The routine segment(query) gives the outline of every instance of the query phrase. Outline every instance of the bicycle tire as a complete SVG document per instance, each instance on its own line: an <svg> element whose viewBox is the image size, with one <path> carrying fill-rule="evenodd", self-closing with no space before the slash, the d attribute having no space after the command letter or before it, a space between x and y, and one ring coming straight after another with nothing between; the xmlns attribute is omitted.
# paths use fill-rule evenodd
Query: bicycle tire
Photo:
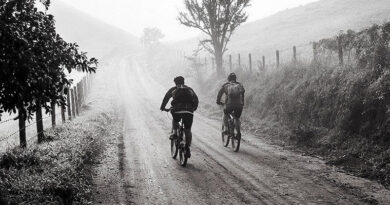
<svg viewBox="0 0 390 205"><path fill-rule="evenodd" d="M233 120L231 127L232 125L232 128L230 132L232 137L231 136L231 141L232 147L234 151L234 152L238 152L240 148L241 136L239 139L237 136L236 130L234 125L234 121Z"/></svg>
<svg viewBox="0 0 390 205"><path fill-rule="evenodd" d="M234 151L234 152L238 152L240 148L240 146L241 138L237 138L237 136L235 136L230 140L232 141L231 145L232 143L232 147Z"/></svg>
<svg viewBox="0 0 390 205"><path fill-rule="evenodd" d="M222 136L222 144L224 147L228 147L230 139L229 135L227 135L223 133L224 131L224 125L222 125L221 138Z"/></svg>
<svg viewBox="0 0 390 205"><path fill-rule="evenodd" d="M173 159L176 159L178 154L179 149L178 146L177 140L171 140L171 155Z"/></svg>
<svg viewBox="0 0 390 205"><path fill-rule="evenodd" d="M188 159L186 156L186 154L184 150L184 148L180 148L179 153L180 164L182 167L186 167Z"/></svg>

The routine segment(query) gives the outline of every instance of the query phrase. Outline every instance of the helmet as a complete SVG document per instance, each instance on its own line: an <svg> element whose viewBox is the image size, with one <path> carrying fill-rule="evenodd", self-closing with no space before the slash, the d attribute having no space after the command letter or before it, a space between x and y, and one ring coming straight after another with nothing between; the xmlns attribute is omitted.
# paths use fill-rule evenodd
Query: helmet
<svg viewBox="0 0 390 205"><path fill-rule="evenodd" d="M177 85L184 85L185 80L184 77L180 76L179 76L175 78L174 79L174 83Z"/></svg>
<svg viewBox="0 0 390 205"><path fill-rule="evenodd" d="M231 73L230 75L229 73L228 80L229 81L236 81L237 79L237 77L235 73Z"/></svg>

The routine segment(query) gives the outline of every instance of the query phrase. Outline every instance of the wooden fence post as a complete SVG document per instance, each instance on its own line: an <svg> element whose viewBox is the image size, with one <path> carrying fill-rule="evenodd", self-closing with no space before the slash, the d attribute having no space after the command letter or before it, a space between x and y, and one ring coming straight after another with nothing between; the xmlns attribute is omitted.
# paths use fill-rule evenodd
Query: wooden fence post
<svg viewBox="0 0 390 205"><path fill-rule="evenodd" d="M266 66L265 57L266 56L262 56L262 62L264 71L266 69L265 64Z"/></svg>
<svg viewBox="0 0 390 205"><path fill-rule="evenodd" d="M280 64L280 53L278 49L276 52L276 60L277 68L279 68Z"/></svg>
<svg viewBox="0 0 390 205"><path fill-rule="evenodd" d="M251 73L252 71L252 56L253 55L249 54L249 69Z"/></svg>
<svg viewBox="0 0 390 205"><path fill-rule="evenodd" d="M231 73L233 69L232 66L232 55L229 55L229 67Z"/></svg>
<svg viewBox="0 0 390 205"><path fill-rule="evenodd" d="M74 88L72 89L71 90L71 100L72 104L71 108L72 106L71 112L72 110L72 118L74 119L76 115L76 111L75 100L75 92Z"/></svg>
<svg viewBox="0 0 390 205"><path fill-rule="evenodd" d="M67 108L68 116L68 120L71 120L72 119L71 106L71 101L70 96L71 90L72 89L68 88L67 95Z"/></svg>
<svg viewBox="0 0 390 205"><path fill-rule="evenodd" d="M339 65L342 66L344 65L344 61L343 50L342 43L342 39L341 35L337 37L338 43L338 47L339 61Z"/></svg>
<svg viewBox="0 0 390 205"><path fill-rule="evenodd" d="M293 46L293 60L295 64L297 61L297 53L296 46Z"/></svg>
<svg viewBox="0 0 390 205"><path fill-rule="evenodd" d="M316 64L318 62L317 47L317 43L313 43L313 60Z"/></svg>
<svg viewBox="0 0 390 205"><path fill-rule="evenodd" d="M66 111L66 107L64 106L62 106L60 107L61 111L61 115L62 123L65 123L66 119L66 113L65 115ZM61 94L63 97L64 93L64 89L62 89Z"/></svg>
<svg viewBox="0 0 390 205"><path fill-rule="evenodd" d="M36 116L36 120L37 130L38 143L41 143L43 141L44 137L44 130L43 123L42 112L42 108L40 104L37 104Z"/></svg>
<svg viewBox="0 0 390 205"><path fill-rule="evenodd" d="M25 123L26 119L26 112L24 107L23 104L22 104L18 106L18 110L19 132L20 146L21 148L25 148L27 147L26 132L26 127Z"/></svg>
<svg viewBox="0 0 390 205"><path fill-rule="evenodd" d="M73 89L74 93L74 99L75 113L77 116L79 115L78 110L78 100L77 93L78 95L77 88L78 87L74 87L74 91Z"/></svg>
<svg viewBox="0 0 390 205"><path fill-rule="evenodd" d="M241 70L241 56L242 55L238 54L238 69Z"/></svg>
<svg viewBox="0 0 390 205"><path fill-rule="evenodd" d="M78 102L79 110L81 108L82 100L82 91L81 82L80 84L81 80L80 82L77 83L78 98Z"/></svg>

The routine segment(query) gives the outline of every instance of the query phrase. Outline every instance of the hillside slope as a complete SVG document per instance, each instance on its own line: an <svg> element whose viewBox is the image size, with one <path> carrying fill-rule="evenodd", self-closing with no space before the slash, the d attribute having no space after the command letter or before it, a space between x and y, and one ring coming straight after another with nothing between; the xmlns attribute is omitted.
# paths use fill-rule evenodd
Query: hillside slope
<svg viewBox="0 0 390 205"><path fill-rule="evenodd" d="M51 13L55 16L57 30L67 41L76 42L80 45L82 49L94 56L101 57L108 54L115 49L133 49L138 48L138 44L139 40L134 36L119 28L112 26L78 10L60 1L54 1L49 11Z"/></svg>
<svg viewBox="0 0 390 205"><path fill-rule="evenodd" d="M269 17L242 25L237 31L231 40L229 48L231 52L253 52L259 54L273 53L275 49L282 49L306 43L337 34L341 30L350 29L359 30L362 28L367 27L374 23L382 24L384 22L390 20L390 0L320 0L320 1L280 12ZM196 38L171 45L176 48L190 51L194 49L197 44Z"/></svg>

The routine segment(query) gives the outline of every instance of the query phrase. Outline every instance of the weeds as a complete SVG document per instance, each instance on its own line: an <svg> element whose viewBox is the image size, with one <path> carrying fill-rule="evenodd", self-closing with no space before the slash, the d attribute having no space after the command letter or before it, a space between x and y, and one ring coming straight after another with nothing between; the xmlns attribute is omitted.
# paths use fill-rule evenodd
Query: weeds
<svg viewBox="0 0 390 205"><path fill-rule="evenodd" d="M30 146L27 150L17 149L13 150L3 155L0 160L0 204L90 204L92 181L91 165L95 163L101 149L101 145L99 138L106 131L98 127L105 126L109 121L104 116L100 116L95 119L80 123L73 123L49 132L45 134L51 138L43 144Z"/></svg>

